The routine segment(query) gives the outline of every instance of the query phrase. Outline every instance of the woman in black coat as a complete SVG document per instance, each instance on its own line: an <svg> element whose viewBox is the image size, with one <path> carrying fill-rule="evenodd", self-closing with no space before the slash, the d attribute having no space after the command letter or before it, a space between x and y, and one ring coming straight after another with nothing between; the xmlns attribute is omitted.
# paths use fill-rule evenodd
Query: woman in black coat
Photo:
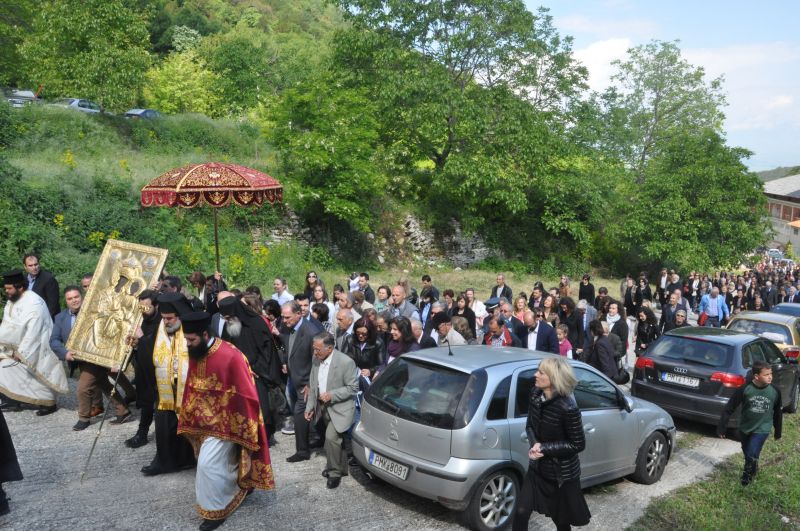
<svg viewBox="0 0 800 531"><path fill-rule="evenodd" d="M652 342L654 342L659 336L658 323L652 310L646 307L641 307L638 313L635 346L634 351L639 358Z"/></svg>
<svg viewBox="0 0 800 531"><path fill-rule="evenodd" d="M531 514L534 510L551 518L559 530L570 529L571 525L581 526L588 524L591 516L580 486L580 465L578 454L585 449L585 439L580 411L572 394L577 382L571 366L565 358L556 357L542 360L539 366L529 404L526 432L530 444L528 469L514 516L512 530L527 530Z"/></svg>
<svg viewBox="0 0 800 531"><path fill-rule="evenodd" d="M618 373L614 350L609 340L604 334L602 323L598 320L594 320L589 323L589 330L593 337L593 340L586 363L594 367L611 379L616 377Z"/></svg>
<svg viewBox="0 0 800 531"><path fill-rule="evenodd" d="M354 323L353 328L354 341L351 342L346 354L352 358L360 371L362 376L372 379L376 371L385 359L384 344L379 335L376 325L367 317L362 317Z"/></svg>
<svg viewBox="0 0 800 531"><path fill-rule="evenodd" d="M460 293L456 299L456 304L451 315L451 316L460 316L466 318L471 331L472 329L474 335L476 328L476 316L473 310L471 309L464 293Z"/></svg>
<svg viewBox="0 0 800 531"><path fill-rule="evenodd" d="M588 304L593 304L595 300L595 289L593 285L590 281L590 275L584 273L581 283L579 287L579 300L586 300Z"/></svg>
<svg viewBox="0 0 800 531"><path fill-rule="evenodd" d="M617 352L619 358L626 355L628 343L629 328L627 322L626 316L619 302L611 300L608 305L608 312L603 318L609 325L609 333L617 335L620 339L622 347L621 352Z"/></svg>

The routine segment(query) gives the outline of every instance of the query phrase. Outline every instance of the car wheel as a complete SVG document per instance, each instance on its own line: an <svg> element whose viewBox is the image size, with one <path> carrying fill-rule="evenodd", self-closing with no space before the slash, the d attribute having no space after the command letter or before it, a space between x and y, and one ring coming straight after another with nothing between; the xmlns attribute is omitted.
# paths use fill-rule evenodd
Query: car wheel
<svg viewBox="0 0 800 531"><path fill-rule="evenodd" d="M798 406L798 402L800 402L800 381L796 379L793 389L791 402L783 409L787 413L796 413Z"/></svg>
<svg viewBox="0 0 800 531"><path fill-rule="evenodd" d="M661 477L668 461L668 448L666 440L663 434L659 432L654 432L648 437L640 448L637 456L636 469L631 478L634 482L645 484L652 484L658 481Z"/></svg>
<svg viewBox="0 0 800 531"><path fill-rule="evenodd" d="M519 495L519 483L514 473L507 469L494 472L487 477L480 483L473 496L466 513L470 527L478 531L494 531L507 528L512 522Z"/></svg>

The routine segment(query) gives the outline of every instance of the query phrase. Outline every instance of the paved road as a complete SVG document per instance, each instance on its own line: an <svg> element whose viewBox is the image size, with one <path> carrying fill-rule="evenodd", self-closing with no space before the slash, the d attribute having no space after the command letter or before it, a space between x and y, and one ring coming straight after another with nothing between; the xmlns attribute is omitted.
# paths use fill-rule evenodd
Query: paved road
<svg viewBox="0 0 800 531"><path fill-rule="evenodd" d="M96 431L96 424L82 432L72 432L71 427L76 420L75 380L70 380L72 395L60 398L60 410L51 416L39 418L31 410L6 415L25 477L24 481L5 485L12 504L12 514L0 518L0 528L27 530L194 529L201 522L194 510L194 470L150 478L142 477L138 469L149 463L155 451L154 441L134 451L124 447L123 441L135 432L136 422L118 426L106 425L84 484L80 483L79 476ZM278 434L279 445L271 450L277 487L273 492L255 492L221 529L340 530L430 530L461 529L459 516L435 503L405 493L384 483L370 481L356 469L335 491L328 490L320 473L325 463L323 453L316 454L309 462L288 465L284 459L293 453L293 437ZM689 449L679 449L670 463L661 482L648 487L623 480L587 490L587 500L594 517L588 529L623 528L637 519L651 498L702 477L722 458L737 451L736 443L714 438L711 430L697 424L680 425L704 436ZM552 529L549 520L536 516L531 521L530 529Z"/></svg>

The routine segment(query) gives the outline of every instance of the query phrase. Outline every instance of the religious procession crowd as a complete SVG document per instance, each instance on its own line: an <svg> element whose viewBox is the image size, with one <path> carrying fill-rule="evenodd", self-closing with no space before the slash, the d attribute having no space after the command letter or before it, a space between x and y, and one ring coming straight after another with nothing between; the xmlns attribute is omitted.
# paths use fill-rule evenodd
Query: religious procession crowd
<svg viewBox="0 0 800 531"><path fill-rule="evenodd" d="M103 396L110 396L115 412L111 425L133 421L131 406L139 408L137 432L124 443L131 448L143 447L154 424L156 452L152 461L140 471L147 477L196 467L196 495L202 530L216 529L254 489L274 489L269 450L277 430L295 437L295 453L286 460L291 463L309 460L312 448L323 447L327 461L324 472L327 488L336 488L353 464L349 434L359 415L358 398L393 360L407 353L431 347L481 344L490 347L514 346L579 359L593 365L616 382L626 378L628 347L637 355L664 332L687 325L689 315L701 312L708 316L706 326L720 326L733 313L746 309L762 309L783 301L799 302L800 271L763 261L752 271L708 275L692 272L685 278L663 268L652 283L643 273L625 278L619 286L595 288L588 273L574 287L565 275L551 289L535 282L529 293L513 290L499 273L486 301L478 300L474 288L439 290L428 275L422 276L418 291L405 278L392 285L371 286L369 273L361 272L329 287L313 270L307 273L305 285L293 294L282 276L275 277L270 296L254 285L242 290L229 288L219 271L210 277L196 271L185 279L162 275L153 289L139 291L136 300L143 317L140 327L129 333L114 320L115 296L136 277L121 263L104 293L107 314L100 314L87 331L75 330L76 320L93 279L90 273L62 290L51 273L41 268L36 254L23 257L24 270L9 271L2 276L7 302L0 327L0 409L7 413L33 407L41 417L57 411L56 395L68 392L67 372L78 371L78 418L73 430L84 431L94 418L104 414ZM109 334L125 334L136 375L131 383L123 366L108 368L80 359L68 346L71 333L93 334L95 342ZM1 483L23 479L5 421L0 413L0 515L10 511ZM532 447L531 460L543 455Z"/></svg>

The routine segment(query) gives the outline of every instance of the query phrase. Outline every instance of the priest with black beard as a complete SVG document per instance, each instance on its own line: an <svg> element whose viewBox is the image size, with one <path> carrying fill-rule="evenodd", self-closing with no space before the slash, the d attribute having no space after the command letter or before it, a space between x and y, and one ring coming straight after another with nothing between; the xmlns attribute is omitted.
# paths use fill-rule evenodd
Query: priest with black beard
<svg viewBox="0 0 800 531"><path fill-rule="evenodd" d="M218 301L219 313L226 320L222 338L237 347L246 357L254 374L257 391L268 438L271 442L276 429L280 426L279 404L270 404L270 389L276 396L280 394L280 369L281 365L271 332L263 318L235 297L228 297Z"/></svg>

